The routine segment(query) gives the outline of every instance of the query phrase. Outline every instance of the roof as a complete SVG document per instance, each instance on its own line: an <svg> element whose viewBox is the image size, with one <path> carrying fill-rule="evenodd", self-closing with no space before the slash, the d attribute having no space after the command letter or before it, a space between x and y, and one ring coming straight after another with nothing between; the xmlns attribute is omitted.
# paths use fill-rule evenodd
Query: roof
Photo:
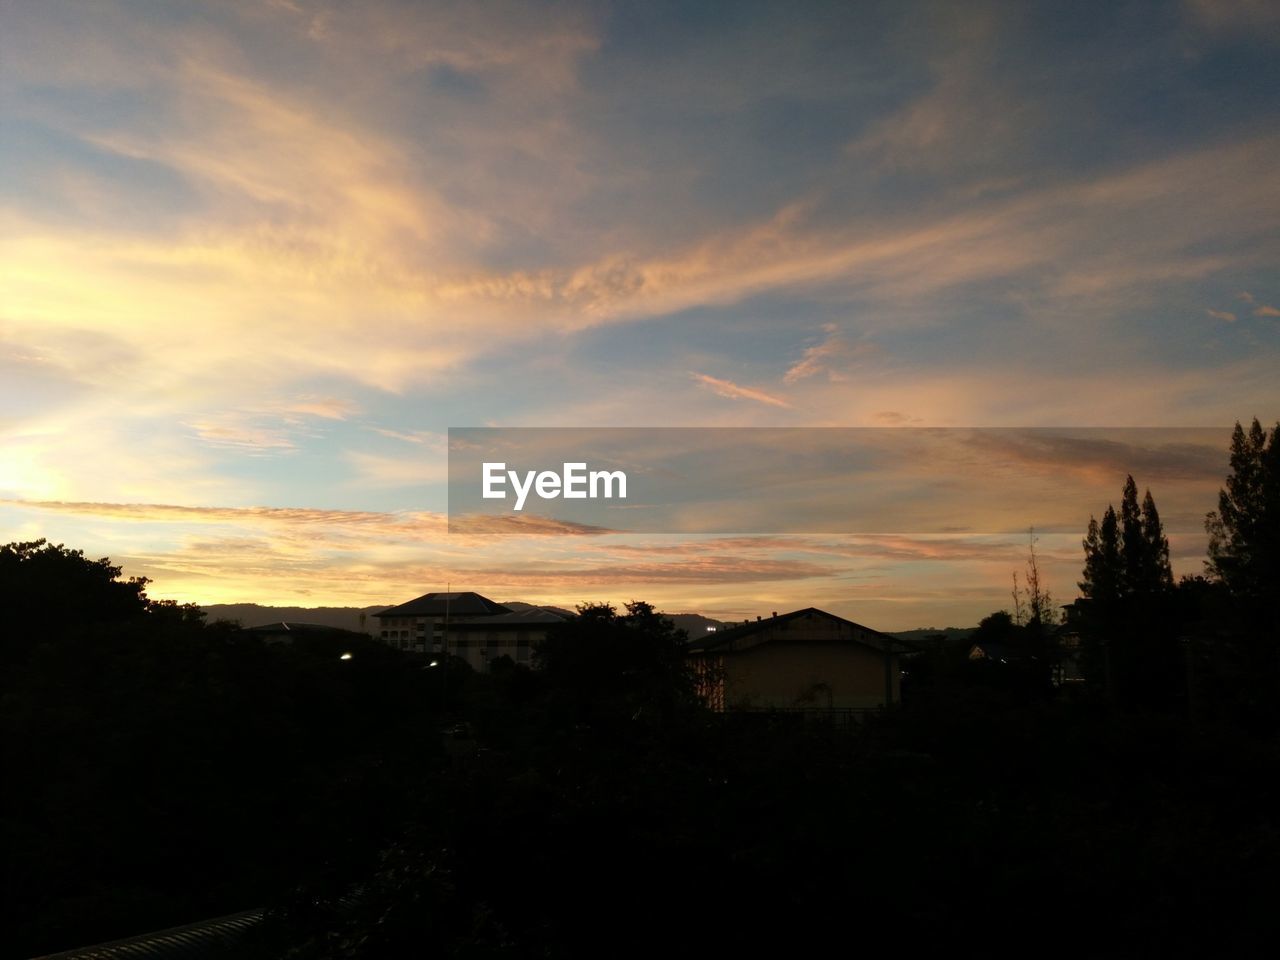
<svg viewBox="0 0 1280 960"><path fill-rule="evenodd" d="M567 618L554 612L538 608L519 611L510 611L506 613L480 617L466 617L458 619L451 619L450 630L466 631L473 629L515 629L523 627L546 627L566 622Z"/></svg>
<svg viewBox="0 0 1280 960"><path fill-rule="evenodd" d="M1020 661L1034 658L1024 649L999 641L978 641L971 646L967 658L971 660L983 659L1005 663L1012 661Z"/></svg>
<svg viewBox="0 0 1280 960"><path fill-rule="evenodd" d="M808 607L788 613L747 622L738 626L710 633L691 641L685 648L692 652L706 652L719 651L736 647L738 641L754 634L803 617L814 615L841 623L871 636L878 640L876 644L866 643L856 638L851 638L851 642L863 644L879 651L884 650L880 643L889 643L893 652L905 652L915 648L897 638L814 607Z"/></svg>
<svg viewBox="0 0 1280 960"><path fill-rule="evenodd" d="M447 614L451 617L489 617L513 612L508 608L477 593L469 592L438 592L428 593L409 601L374 614L377 618L400 617L443 617Z"/></svg>

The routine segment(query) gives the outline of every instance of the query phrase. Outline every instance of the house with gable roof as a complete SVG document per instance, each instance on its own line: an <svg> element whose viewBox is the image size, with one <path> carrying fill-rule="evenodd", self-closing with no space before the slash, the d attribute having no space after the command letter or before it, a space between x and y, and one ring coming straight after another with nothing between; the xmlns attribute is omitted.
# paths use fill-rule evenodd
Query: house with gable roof
<svg viewBox="0 0 1280 960"><path fill-rule="evenodd" d="M914 649L897 638L816 608L812 607L748 622L699 637L688 643L688 653L703 681L703 691L709 703L717 710L790 709L825 710L868 710L900 701L900 658Z"/></svg>

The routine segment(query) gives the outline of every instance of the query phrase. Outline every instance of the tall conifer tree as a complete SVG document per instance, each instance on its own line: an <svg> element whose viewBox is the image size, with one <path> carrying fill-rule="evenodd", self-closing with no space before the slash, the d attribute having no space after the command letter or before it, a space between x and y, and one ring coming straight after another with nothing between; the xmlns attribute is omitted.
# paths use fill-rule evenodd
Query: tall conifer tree
<svg viewBox="0 0 1280 960"><path fill-rule="evenodd" d="M1173 579L1169 554L1169 543L1164 531L1152 494L1147 490L1144 497L1141 514L1141 524L1144 538L1146 542L1145 557L1146 568L1143 577L1145 588L1150 591L1161 591L1173 588Z"/></svg>
<svg viewBox="0 0 1280 960"><path fill-rule="evenodd" d="M1219 508L1206 516L1206 528L1210 536L1208 570L1236 596L1259 598L1274 597L1280 577L1280 423L1268 434L1255 417L1248 432L1237 421L1232 437L1230 459L1231 473L1219 495Z"/></svg>

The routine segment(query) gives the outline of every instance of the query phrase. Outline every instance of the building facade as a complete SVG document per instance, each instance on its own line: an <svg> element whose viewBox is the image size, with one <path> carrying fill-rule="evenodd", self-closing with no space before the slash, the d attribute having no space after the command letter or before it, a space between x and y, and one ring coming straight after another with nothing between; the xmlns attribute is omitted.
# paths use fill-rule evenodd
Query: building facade
<svg viewBox="0 0 1280 960"><path fill-rule="evenodd" d="M688 644L689 655L702 681L703 693L713 708L721 710L869 710L900 701L900 657L912 649L898 639L816 608L808 608L749 622L701 637Z"/></svg>
<svg viewBox="0 0 1280 960"><path fill-rule="evenodd" d="M507 655L516 663L531 663L533 645L541 640L549 628L564 621L564 616L541 608L514 610L476 593L469 592L429 593L378 613L380 640L395 648L425 654L446 654L465 660L473 669L485 671L494 660Z"/></svg>

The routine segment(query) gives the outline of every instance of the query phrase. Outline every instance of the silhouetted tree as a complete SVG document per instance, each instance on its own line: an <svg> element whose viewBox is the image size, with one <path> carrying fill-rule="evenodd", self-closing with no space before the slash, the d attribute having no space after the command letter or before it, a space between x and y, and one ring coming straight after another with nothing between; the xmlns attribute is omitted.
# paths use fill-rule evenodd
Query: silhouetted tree
<svg viewBox="0 0 1280 960"><path fill-rule="evenodd" d="M1086 599L1108 603L1123 597L1156 593L1173 588L1173 583L1168 544L1154 499L1148 489L1139 507L1136 483L1129 475L1124 486L1120 515L1109 505L1100 524L1091 516L1084 542L1085 566L1079 586Z"/></svg>
<svg viewBox="0 0 1280 960"><path fill-rule="evenodd" d="M685 654L686 634L645 602L628 602L625 615L609 604L579 605L577 618L552 628L534 651L534 663L558 710L580 723L610 725L624 720L653 722L675 711L699 705L694 672Z"/></svg>
<svg viewBox="0 0 1280 960"><path fill-rule="evenodd" d="M1078 605L1078 621L1085 644L1083 663L1087 673L1118 699L1149 702L1167 700L1181 681L1170 597L1173 587L1168 541L1150 489L1139 503L1136 483L1131 475L1126 477L1119 514L1109 505L1100 524L1092 516L1083 543L1085 563L1080 587L1085 599Z"/></svg>
<svg viewBox="0 0 1280 960"><path fill-rule="evenodd" d="M146 579L137 577L121 580L122 569L111 564L108 559L90 560L79 550L74 550L40 540L0 545L0 602L9 611L24 609L46 615L45 624L53 626L125 620L145 614L151 604L145 593Z"/></svg>
<svg viewBox="0 0 1280 960"><path fill-rule="evenodd" d="M329 873L373 854L383 834L416 798L412 786L442 750L431 731L438 686L413 660L371 639L308 638L291 645L268 645L228 624L205 625L199 608L147 598L144 578L127 578L108 559L90 560L80 551L36 541L0 545L0 593L8 621L0 634L0 766L8 789L0 792L0 923L8 956L26 956L160 928L263 903L307 876Z"/></svg>
<svg viewBox="0 0 1280 960"><path fill-rule="evenodd" d="M1036 540L1033 527L1029 532L1028 555L1026 573L1026 589L1028 618L1027 625L1037 632L1042 633L1057 622L1057 613L1053 605L1051 594L1044 583L1035 549Z"/></svg>
<svg viewBox="0 0 1280 960"><path fill-rule="evenodd" d="M1151 492L1147 490L1144 496L1141 514L1141 522L1142 534L1146 542L1143 561L1142 576L1143 588L1150 591L1167 591L1173 587L1173 578L1169 554L1169 544Z"/></svg>
<svg viewBox="0 0 1280 960"><path fill-rule="evenodd" d="M1120 537L1117 517L1113 507L1109 505L1100 524L1091 516L1086 537L1083 543L1085 554L1084 579L1078 584L1084 597L1097 603L1113 603L1120 597L1123 566L1120 550Z"/></svg>
<svg viewBox="0 0 1280 960"><path fill-rule="evenodd" d="M1230 459L1231 472L1219 494L1219 509L1206 515L1206 529L1210 536L1208 568L1211 574L1222 581L1234 595L1256 599L1275 596L1276 584L1280 582L1280 423L1268 434L1255 417L1248 432L1237 421L1232 435Z"/></svg>
<svg viewBox="0 0 1280 960"><path fill-rule="evenodd" d="M1195 670L1206 714L1251 729L1273 731L1280 726L1280 609L1277 603L1277 585L1280 581L1280 423L1268 433L1255 418L1247 432L1238 421L1233 430L1230 448L1230 472L1219 494L1218 509L1205 516L1209 542L1206 566L1209 578L1189 592L1184 608L1195 613L1187 629L1189 666Z"/></svg>
<svg viewBox="0 0 1280 960"><path fill-rule="evenodd" d="M1123 492L1120 515L1121 529L1120 552L1122 561L1121 574L1121 592L1126 595L1145 595L1169 589L1173 584L1168 552L1168 543L1151 493L1147 489L1141 507L1138 502L1136 484L1131 476L1127 476Z"/></svg>

